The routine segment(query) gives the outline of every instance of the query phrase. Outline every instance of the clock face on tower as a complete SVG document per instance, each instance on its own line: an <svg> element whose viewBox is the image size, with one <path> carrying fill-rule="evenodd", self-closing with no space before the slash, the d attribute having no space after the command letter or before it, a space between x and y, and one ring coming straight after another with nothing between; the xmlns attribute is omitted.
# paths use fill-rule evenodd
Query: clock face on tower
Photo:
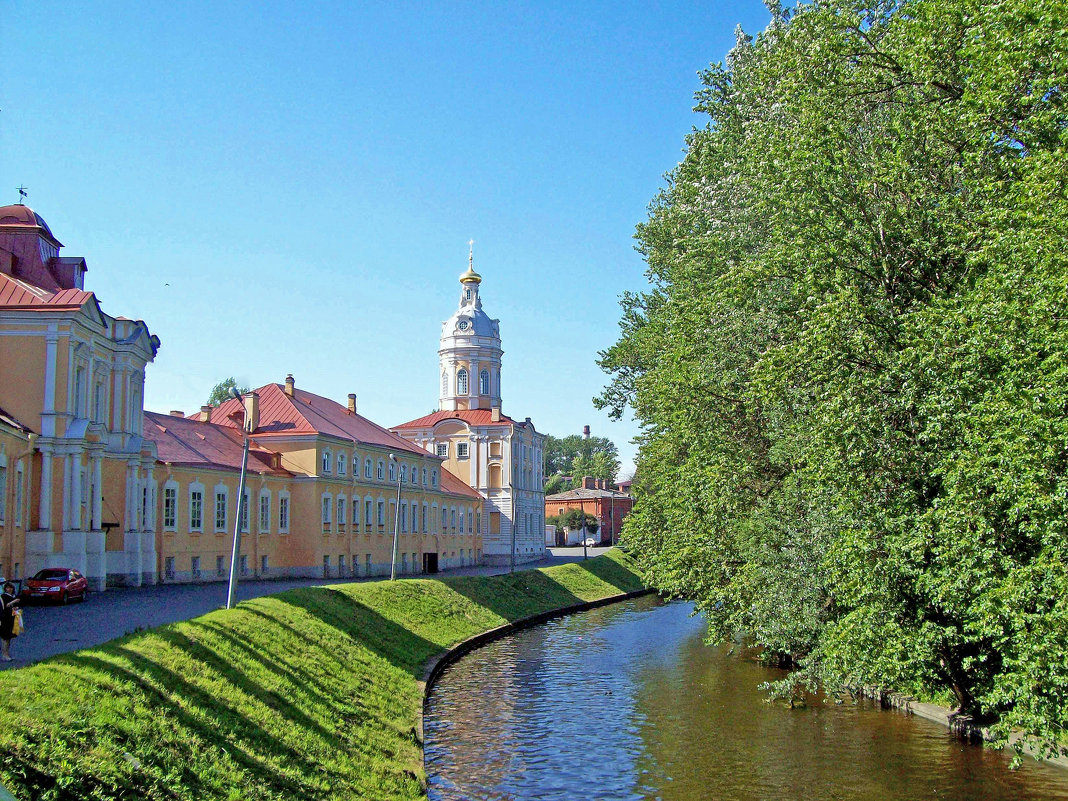
<svg viewBox="0 0 1068 801"><path fill-rule="evenodd" d="M466 331L469 326L469 322L466 320L461 320L458 324L458 329L461 331Z"/></svg>

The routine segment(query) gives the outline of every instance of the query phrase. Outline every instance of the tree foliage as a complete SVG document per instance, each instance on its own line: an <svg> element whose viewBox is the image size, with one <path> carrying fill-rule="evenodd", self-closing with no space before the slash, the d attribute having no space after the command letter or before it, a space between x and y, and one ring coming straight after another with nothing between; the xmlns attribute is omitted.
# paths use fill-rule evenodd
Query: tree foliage
<svg viewBox="0 0 1068 801"><path fill-rule="evenodd" d="M614 481L620 465L616 445L610 440L603 437L585 437L578 435L570 435L560 438L547 434L544 449L545 473L548 477L556 474L573 476L580 479L584 475Z"/></svg>
<svg viewBox="0 0 1068 801"><path fill-rule="evenodd" d="M579 509L571 508L560 514L546 518L546 523L555 526L557 530L561 531L565 528L576 530L583 526L585 520L585 531L590 535L596 534L599 528L597 518L589 513L584 513Z"/></svg>
<svg viewBox="0 0 1068 801"><path fill-rule="evenodd" d="M685 160L672 171L636 235L652 286L622 299L621 337L599 361L612 378L597 403L618 416L630 404L642 424L636 504L623 532L656 587L697 601L717 639L741 631L773 657L796 667L794 682L846 686L873 684L924 694L951 692L962 710L1052 745L1068 723L1068 379L1068 114L1063 93L1068 72L1064 0L862 2L830 1L774 11L770 26L754 38L740 32L726 63L704 71L696 108L709 122L689 135Z"/></svg>
<svg viewBox="0 0 1068 801"><path fill-rule="evenodd" d="M244 394L251 390L248 386L239 387L234 377L231 376L216 384L212 389L206 403L212 406L217 406L231 397L230 392L231 387L237 389L239 393Z"/></svg>

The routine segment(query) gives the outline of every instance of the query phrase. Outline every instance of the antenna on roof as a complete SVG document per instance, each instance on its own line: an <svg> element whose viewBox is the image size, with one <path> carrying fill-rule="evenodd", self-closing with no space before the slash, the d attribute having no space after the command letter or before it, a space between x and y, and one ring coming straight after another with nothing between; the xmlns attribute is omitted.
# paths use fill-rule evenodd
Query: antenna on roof
<svg viewBox="0 0 1068 801"><path fill-rule="evenodd" d="M20 197L18 205L24 205L24 201L28 194L28 189L24 185L20 185L20 186L16 188L18 192Z"/></svg>

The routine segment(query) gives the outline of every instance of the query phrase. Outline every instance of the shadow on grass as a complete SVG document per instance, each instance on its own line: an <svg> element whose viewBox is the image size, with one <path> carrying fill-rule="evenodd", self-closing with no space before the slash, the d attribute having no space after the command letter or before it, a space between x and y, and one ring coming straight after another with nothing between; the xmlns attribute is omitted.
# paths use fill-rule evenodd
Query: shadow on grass
<svg viewBox="0 0 1068 801"><path fill-rule="evenodd" d="M442 650L443 646L421 637L403 626L385 617L348 593L329 587L294 589L273 597L276 602L289 605L312 616L317 620L331 626L399 669L416 678L420 677L424 663ZM285 622L254 606L244 607L251 613L268 619L275 625L289 626ZM307 635L297 631L297 635L314 645Z"/></svg>
<svg viewBox="0 0 1068 801"><path fill-rule="evenodd" d="M174 672L127 648L113 647L106 650L130 663L129 669L86 652L57 658L57 662L108 676L117 682L132 684L144 694L150 707L161 712L203 743L209 743L260 783L285 796L298 798L314 795L315 789L271 765L261 757L265 751L308 774L315 775L320 767L298 751L279 742L277 736L257 725L213 695L187 681ZM201 796L202 781L190 764L181 772L181 783L193 793L190 798ZM247 692L255 694L258 688L245 682L231 666L228 678ZM182 698L183 704L176 703L175 698ZM152 754L142 754L150 761ZM149 789L142 784L138 789ZM190 749L193 743L184 743Z"/></svg>

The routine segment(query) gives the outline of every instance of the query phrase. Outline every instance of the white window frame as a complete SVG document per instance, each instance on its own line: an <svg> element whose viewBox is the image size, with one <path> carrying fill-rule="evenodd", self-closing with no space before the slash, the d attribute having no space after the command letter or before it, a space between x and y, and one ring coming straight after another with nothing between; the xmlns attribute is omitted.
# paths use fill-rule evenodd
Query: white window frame
<svg viewBox="0 0 1068 801"><path fill-rule="evenodd" d="M457 396L464 396L468 395L469 386L468 377L468 372L465 368L461 368L457 371L456 378L456 392Z"/></svg>
<svg viewBox="0 0 1068 801"><path fill-rule="evenodd" d="M225 533L228 527L228 503L229 489L224 485L218 484L214 487L213 494L213 530L217 533ZM220 514L221 510L223 521L221 527L219 522Z"/></svg>
<svg viewBox="0 0 1068 801"><path fill-rule="evenodd" d="M331 526L333 509L333 498L331 494L323 492L321 496L321 516L322 530L325 532L331 530Z"/></svg>
<svg viewBox="0 0 1068 801"><path fill-rule="evenodd" d="M342 476L346 475L347 454L342 451L337 454L337 475Z"/></svg>
<svg viewBox="0 0 1068 801"><path fill-rule="evenodd" d="M367 479L372 479L373 473L373 462L370 457L366 457L364 463L364 477Z"/></svg>
<svg viewBox="0 0 1068 801"><path fill-rule="evenodd" d="M321 456L321 473L325 475L331 474L332 468L332 453L330 449L323 449Z"/></svg>
<svg viewBox="0 0 1068 801"><path fill-rule="evenodd" d="M385 470L384 461L380 459L377 462L377 470L376 475L378 480L380 481L384 480Z"/></svg>
<svg viewBox="0 0 1068 801"><path fill-rule="evenodd" d="M440 458L448 458L449 447L449 443L445 442L446 443L437 443L436 448L436 455Z"/></svg>
<svg viewBox="0 0 1068 801"><path fill-rule="evenodd" d="M457 443L457 458L462 459L469 458L469 443L465 442Z"/></svg>
<svg viewBox="0 0 1068 801"><path fill-rule="evenodd" d="M489 382L489 374L488 370L481 370L479 374L479 391L481 395L490 395Z"/></svg>
<svg viewBox="0 0 1068 801"><path fill-rule="evenodd" d="M174 479L170 479L164 483L163 502L163 531L176 531L178 526L178 496L179 484ZM168 518L169 495L172 502L170 511L171 515L169 521Z"/></svg>
<svg viewBox="0 0 1068 801"><path fill-rule="evenodd" d="M347 519L346 496L341 494L337 495L336 504L337 508L336 519L339 532L342 527L346 525Z"/></svg>
<svg viewBox="0 0 1068 801"><path fill-rule="evenodd" d="M284 490L279 492L278 504L279 508L279 534L288 534L290 522L290 493Z"/></svg>
<svg viewBox="0 0 1068 801"><path fill-rule="evenodd" d="M193 482L189 487L188 499L189 525L191 532L203 532L204 528L203 525L205 490L204 485L198 482ZM194 500L196 495L199 495L199 514L194 516Z"/></svg>
<svg viewBox="0 0 1068 801"><path fill-rule="evenodd" d="M270 529L271 513L271 494L270 490L264 489L259 493L259 531L262 533L269 533Z"/></svg>

